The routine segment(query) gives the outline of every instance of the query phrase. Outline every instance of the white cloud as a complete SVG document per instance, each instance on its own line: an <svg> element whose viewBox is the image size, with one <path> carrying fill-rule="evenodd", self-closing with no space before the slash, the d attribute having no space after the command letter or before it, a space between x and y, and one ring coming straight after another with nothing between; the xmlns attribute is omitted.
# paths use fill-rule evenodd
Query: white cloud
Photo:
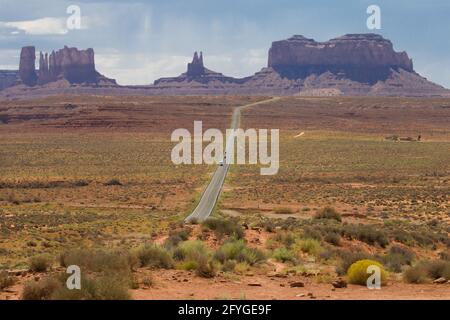
<svg viewBox="0 0 450 320"><path fill-rule="evenodd" d="M187 71L187 63L192 60L192 55L174 55L139 53L123 53L116 49L108 48L110 49L98 50L95 57L97 70L105 76L116 79L119 84L126 85L144 85L153 83L153 81L162 77L175 77ZM203 51L204 57L205 67L228 76L239 77L243 77L252 75L266 65L267 59L267 50L263 49L252 49L233 52L229 54L207 54Z"/></svg>
<svg viewBox="0 0 450 320"><path fill-rule="evenodd" d="M115 50L109 50L105 52L96 53L96 67L99 72L108 77L116 79L119 84L126 85L143 85L152 84L154 80L162 77L177 76L186 70L187 63L193 57L183 56L169 56L161 55L149 57L147 54L124 54L120 53Z"/></svg>
<svg viewBox="0 0 450 320"><path fill-rule="evenodd" d="M0 22L0 27L5 28L10 28L16 30L11 31L11 34L17 34L18 31L22 31L26 34L33 35L49 35L53 34L60 35L68 34L68 30L66 26L66 18L45 17L40 19L20 21Z"/></svg>

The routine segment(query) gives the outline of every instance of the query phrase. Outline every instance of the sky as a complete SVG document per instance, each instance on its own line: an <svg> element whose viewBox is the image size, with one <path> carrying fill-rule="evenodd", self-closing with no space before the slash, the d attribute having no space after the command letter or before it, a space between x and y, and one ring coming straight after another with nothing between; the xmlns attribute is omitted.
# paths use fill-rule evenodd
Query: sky
<svg viewBox="0 0 450 320"><path fill-rule="evenodd" d="M149 84L162 76L176 76L185 71L194 51L203 51L205 67L229 76L242 77L251 75L267 65L267 54L272 42L288 38L295 34L300 34L318 41L324 41L349 33L378 33L391 40L396 51L406 51L413 60L416 71L432 81L450 88L450 0L328 0L305 1L301 0L115 0L68 1L63 0L0 0L0 69L17 69L21 46L34 45L37 51L48 51L61 48L65 45L82 49L90 47L94 49L97 70L108 77L115 78L119 84ZM381 30L369 30L365 22L369 16L366 11L369 5L379 5L381 12ZM80 28L68 29L67 20L73 21L73 11L67 12L70 5L76 5L80 10Z"/></svg>

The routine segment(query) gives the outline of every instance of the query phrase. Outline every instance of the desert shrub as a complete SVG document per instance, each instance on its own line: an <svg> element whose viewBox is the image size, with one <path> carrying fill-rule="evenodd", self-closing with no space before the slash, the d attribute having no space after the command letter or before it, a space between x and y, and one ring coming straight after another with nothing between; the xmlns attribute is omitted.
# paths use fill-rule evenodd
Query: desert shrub
<svg viewBox="0 0 450 320"><path fill-rule="evenodd" d="M395 240L406 245L411 246L415 244L415 242L414 238L408 231L402 230L396 230L392 232L392 235L394 239Z"/></svg>
<svg viewBox="0 0 450 320"><path fill-rule="evenodd" d="M276 249L275 249L272 255L273 258L278 261L285 263L285 262L289 262L296 263L297 261L297 259L295 253L291 250L290 250L285 247L281 247Z"/></svg>
<svg viewBox="0 0 450 320"><path fill-rule="evenodd" d="M374 245L378 243L382 247L387 246L389 242L387 237L385 233L379 230L377 230L372 226L359 224L359 225L352 224L344 226L343 232L345 236L351 239L356 239L360 241L364 242L370 245Z"/></svg>
<svg viewBox="0 0 450 320"><path fill-rule="evenodd" d="M450 279L450 262L443 260L437 260L433 261L423 261L419 263L414 266L407 269L403 274L403 278L406 282L411 283L423 283L440 278Z"/></svg>
<svg viewBox="0 0 450 320"><path fill-rule="evenodd" d="M270 237L268 242L269 244L275 242L279 243L288 248L292 248L290 247L295 243L296 239L295 235L291 232L287 231L283 231L281 232L277 232L274 236Z"/></svg>
<svg viewBox="0 0 450 320"><path fill-rule="evenodd" d="M222 237L227 236L232 237L238 239L242 239L244 236L244 230L240 224L238 219L232 219L209 218L202 223L202 227L206 228L213 231L219 239L224 238Z"/></svg>
<svg viewBox="0 0 450 320"><path fill-rule="evenodd" d="M89 182L85 180L77 180L73 182L73 185L77 187L79 187L88 186L89 184Z"/></svg>
<svg viewBox="0 0 450 320"><path fill-rule="evenodd" d="M323 249L319 241L315 239L302 239L297 241L296 240L295 247L299 249L303 252L310 254L310 255L319 256Z"/></svg>
<svg viewBox="0 0 450 320"><path fill-rule="evenodd" d="M154 286L155 282L153 278L154 277L148 276L146 277L142 280L142 284L145 286L150 287Z"/></svg>
<svg viewBox="0 0 450 320"><path fill-rule="evenodd" d="M136 287L137 283L129 280L132 278L125 278L117 276L86 276L81 278L81 290L69 290L66 286L62 285L58 286L50 296L49 299L60 300L130 300L130 295L128 291L129 287Z"/></svg>
<svg viewBox="0 0 450 320"><path fill-rule="evenodd" d="M317 213L314 217L314 219L332 219L341 222L341 216L334 208L330 207L325 207Z"/></svg>
<svg viewBox="0 0 450 320"><path fill-rule="evenodd" d="M222 270L226 272L230 272L234 271L235 268L237 263L235 260L226 260L222 265Z"/></svg>
<svg viewBox="0 0 450 320"><path fill-rule="evenodd" d="M407 268L403 273L403 280L408 283L412 283L417 284L427 283L429 281L427 273L425 269L422 265L418 265L416 266Z"/></svg>
<svg viewBox="0 0 450 320"><path fill-rule="evenodd" d="M104 250L80 249L76 249L63 252L60 256L60 266L67 267L70 265L77 265L87 270L96 272L107 271L129 271L138 264L137 257L125 251L108 251Z"/></svg>
<svg viewBox="0 0 450 320"><path fill-rule="evenodd" d="M368 267L374 265L379 267L381 272L380 277L381 275L381 282L383 285L386 281L388 276L381 263L373 260L366 259L360 260L352 264L349 268L347 272L348 281L353 284L366 285L367 283L367 279L372 275L367 272Z"/></svg>
<svg viewBox="0 0 450 320"><path fill-rule="evenodd" d="M198 267L198 263L195 261L190 260L188 261L183 262L179 265L179 269L184 270L196 270Z"/></svg>
<svg viewBox="0 0 450 320"><path fill-rule="evenodd" d="M450 250L446 250L448 251L443 251L439 253L440 260L441 259L446 261L450 261Z"/></svg>
<svg viewBox="0 0 450 320"><path fill-rule="evenodd" d="M341 276L346 274L350 266L357 261L370 258L370 255L366 253L362 252L356 252L348 250L338 250L334 252L336 253L335 254L338 258L339 262L337 266L336 267L336 273Z"/></svg>
<svg viewBox="0 0 450 320"><path fill-rule="evenodd" d="M7 288L11 286L15 283L14 278L9 275L8 272L4 271L0 271L0 290L6 289Z"/></svg>
<svg viewBox="0 0 450 320"><path fill-rule="evenodd" d="M251 269L248 263L244 262L240 262L235 265L234 271L239 274L243 274Z"/></svg>
<svg viewBox="0 0 450 320"><path fill-rule="evenodd" d="M168 238L165 240L164 245L167 248L171 248L175 247L180 243L188 240L190 235L192 231L192 229L188 228L184 228L181 230L176 231L170 233Z"/></svg>
<svg viewBox="0 0 450 320"><path fill-rule="evenodd" d="M274 232L276 227L273 221L269 220L265 221L264 221L262 226L264 229L266 231L271 233Z"/></svg>
<svg viewBox="0 0 450 320"><path fill-rule="evenodd" d="M210 255L210 253L208 249L204 244L204 243L198 240L192 240L181 243L177 249L178 252L179 250L179 256L181 256L184 258L181 260L192 261L196 261L197 263L201 260L206 258L207 259Z"/></svg>
<svg viewBox="0 0 450 320"><path fill-rule="evenodd" d="M422 233L413 232L411 235L415 241L415 242L421 246L426 247L430 246L434 246L437 239L433 237L435 236L434 235L430 233L420 232Z"/></svg>
<svg viewBox="0 0 450 320"><path fill-rule="evenodd" d="M275 214L292 214L293 212L294 211L290 208L279 208L275 210Z"/></svg>
<svg viewBox="0 0 450 320"><path fill-rule="evenodd" d="M338 246L340 245L341 238L339 234L334 232L329 232L331 233L327 233L324 238L325 241L331 244Z"/></svg>
<svg viewBox="0 0 450 320"><path fill-rule="evenodd" d="M212 260L209 260L205 258L203 258L197 263L199 263L196 270L196 274L201 277L206 278L212 278L216 275L218 267L217 266Z"/></svg>
<svg viewBox="0 0 450 320"><path fill-rule="evenodd" d="M22 293L21 300L46 300L50 299L52 295L57 291L55 290L61 289L62 283L58 279L51 277L47 277L37 282L35 281L30 281L25 284Z"/></svg>
<svg viewBox="0 0 450 320"><path fill-rule="evenodd" d="M52 259L47 255L43 254L44 255L39 255L31 257L29 261L29 267L31 271L36 272L43 272L47 271L50 267L52 263Z"/></svg>
<svg viewBox="0 0 450 320"><path fill-rule="evenodd" d="M306 227L303 230L303 236L304 238L308 238L318 240L322 240L322 236L321 232L319 232L316 228Z"/></svg>
<svg viewBox="0 0 450 320"><path fill-rule="evenodd" d="M243 240L232 240L227 242L226 242L217 250L215 254L215 258L222 263L228 260L234 260L238 262L245 262L249 264L249 265L253 265L266 259L263 252L255 248L251 248L247 247Z"/></svg>
<svg viewBox="0 0 450 320"><path fill-rule="evenodd" d="M122 186L122 184L119 179L114 178L112 179L111 179L105 183L105 186Z"/></svg>
<svg viewBox="0 0 450 320"><path fill-rule="evenodd" d="M169 252L164 248L160 246L153 244L147 244L137 250L136 255L139 260L141 266L147 266L152 267L163 268L167 269L172 268L174 264L171 256Z"/></svg>
<svg viewBox="0 0 450 320"><path fill-rule="evenodd" d="M443 277L443 278L450 279L450 262L448 261L440 260L436 260L434 261L430 261L424 264L426 272L430 278L435 279Z"/></svg>
<svg viewBox="0 0 450 320"><path fill-rule="evenodd" d="M385 266L391 271L396 272L400 272L403 266L407 266L411 265L416 255L412 251L407 248L395 245L389 249L387 254L382 257L382 260Z"/></svg>

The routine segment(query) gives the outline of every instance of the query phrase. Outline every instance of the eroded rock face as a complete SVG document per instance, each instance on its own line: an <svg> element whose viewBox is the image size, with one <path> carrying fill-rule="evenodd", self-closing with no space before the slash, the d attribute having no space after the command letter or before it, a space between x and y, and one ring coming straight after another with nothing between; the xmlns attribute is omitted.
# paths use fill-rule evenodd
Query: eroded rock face
<svg viewBox="0 0 450 320"><path fill-rule="evenodd" d="M373 34L349 34L326 42L317 42L299 35L294 36L288 39L274 42L269 51L268 67L275 69L284 77L291 79L305 78L313 74L321 74L328 72L357 82L373 84L387 79L393 70L397 71L401 69L410 72L414 72L412 61L405 52L395 52L391 42L379 35Z"/></svg>
<svg viewBox="0 0 450 320"><path fill-rule="evenodd" d="M22 83L29 86L34 86L37 80L37 76L35 66L35 46L27 46L22 48L20 56L19 77Z"/></svg>
<svg viewBox="0 0 450 320"><path fill-rule="evenodd" d="M41 83L46 83L57 80L59 78L63 78L67 80L71 83L97 83L97 73L95 69L94 54L93 49L79 50L76 48L68 48L66 45L64 48L57 51L53 51L49 56L46 52L44 56L41 52L39 79ZM41 68L41 63L43 64Z"/></svg>
<svg viewBox="0 0 450 320"><path fill-rule="evenodd" d="M202 86L210 84L216 86L220 86L223 84L239 84L244 82L244 79L236 79L208 69L204 67L202 51L199 55L195 52L191 63L188 63L186 72L176 77L161 78L155 81L154 85L160 88L180 89L183 90L191 88L197 88L198 86Z"/></svg>
<svg viewBox="0 0 450 320"><path fill-rule="evenodd" d="M188 63L187 72L187 76L190 77L196 77L201 76L205 74L205 69L203 63L203 55L201 51L199 57L197 52L195 52L194 55L193 59L191 63Z"/></svg>
<svg viewBox="0 0 450 320"><path fill-rule="evenodd" d="M94 52L91 48L84 50L79 50L76 48L70 48L66 46L58 51L53 51L49 54L40 52L39 61L39 69L36 73L35 66L35 48L32 46L22 48L19 70L20 78L23 84L28 86L43 85L60 80L65 80L72 84L103 84L116 85L115 80L106 78L95 70Z"/></svg>

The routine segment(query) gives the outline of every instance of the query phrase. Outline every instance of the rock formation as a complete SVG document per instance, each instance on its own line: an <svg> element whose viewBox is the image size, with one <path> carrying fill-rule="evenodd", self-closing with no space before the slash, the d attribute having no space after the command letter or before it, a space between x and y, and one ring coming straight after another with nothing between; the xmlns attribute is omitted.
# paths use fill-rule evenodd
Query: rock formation
<svg viewBox="0 0 450 320"><path fill-rule="evenodd" d="M204 67L203 58L203 54L201 51L199 56L195 51L192 62L187 64L187 72L182 74L177 77L162 78L155 81L153 85L160 87L184 87L188 88L189 86L194 87L200 84L205 85L210 84L215 86L219 86L222 84L234 84L243 83L244 80L225 76L221 73L215 72Z"/></svg>
<svg viewBox="0 0 450 320"><path fill-rule="evenodd" d="M244 85L259 93L278 94L327 95L332 94L355 95L379 95L432 96L449 95L450 91L425 79L414 71L412 61L405 52L395 52L391 42L379 35L373 34L350 34L321 43L298 35L285 40L273 42L269 52L268 67L264 68L249 79Z"/></svg>
<svg viewBox="0 0 450 320"><path fill-rule="evenodd" d="M116 85L115 80L106 78L95 70L94 53L93 49L79 50L76 48L68 48L67 46L57 51L53 51L49 54L40 52L39 59L39 69L37 74L35 68L35 48L31 46L22 48L19 70L20 78L23 84L28 86L43 85L60 80L65 80L72 84L105 84Z"/></svg>
<svg viewBox="0 0 450 320"><path fill-rule="evenodd" d="M37 80L37 76L35 66L35 46L27 46L22 48L20 56L19 72L19 76L22 83L29 86L34 86Z"/></svg>
<svg viewBox="0 0 450 320"><path fill-rule="evenodd" d="M372 85L381 80L385 80L389 77L391 70L397 71L401 69L410 72L414 72L412 61L405 52L398 53L394 51L392 43L378 34L349 34L323 43L297 35L285 40L273 42L272 46L269 51L268 67L272 68L285 77L290 78L305 78L313 74L318 75L327 72L335 74L357 82L368 83Z"/></svg>
<svg viewBox="0 0 450 320"><path fill-rule="evenodd" d="M205 69L203 63L203 55L201 51L200 54L200 58L197 53L195 51L193 59L191 63L188 63L187 70L187 76L190 77L197 77L201 76L205 74Z"/></svg>
<svg viewBox="0 0 450 320"><path fill-rule="evenodd" d="M395 52L391 42L379 35L373 34L350 34L324 42L318 42L299 35L294 36L286 40L274 41L269 51L268 66L250 77L239 79L224 76L219 73L208 70L203 64L203 55L195 52L192 62L188 64L187 72L177 77L160 79L155 82L153 87L149 88L161 94L246 94L289 95L295 94L306 95L364 95L409 96L432 96L449 95L450 91L423 78L414 71L412 61L405 52Z"/></svg>
<svg viewBox="0 0 450 320"><path fill-rule="evenodd" d="M450 97L450 90L429 81L414 71L412 61L405 52L396 52L391 42L377 34L350 34L323 42L318 42L299 35L294 36L288 39L274 42L269 51L267 66L252 76L238 79L207 69L204 65L203 54L195 52L192 61L187 64L187 71L179 76L157 79L153 85L141 86L118 86L114 80L104 77L95 70L94 53L93 49L81 50L66 47L50 54L39 53L39 71L35 71L35 47L23 47L21 54L19 76L22 83L28 86L41 85L40 90L28 90L21 85L15 92L14 87L3 90L3 94L9 97L28 94L41 95L72 92L80 93L101 94L185 95L196 94L289 95L327 96L332 95L405 96L443 96ZM8 87L12 78L8 77Z"/></svg>

